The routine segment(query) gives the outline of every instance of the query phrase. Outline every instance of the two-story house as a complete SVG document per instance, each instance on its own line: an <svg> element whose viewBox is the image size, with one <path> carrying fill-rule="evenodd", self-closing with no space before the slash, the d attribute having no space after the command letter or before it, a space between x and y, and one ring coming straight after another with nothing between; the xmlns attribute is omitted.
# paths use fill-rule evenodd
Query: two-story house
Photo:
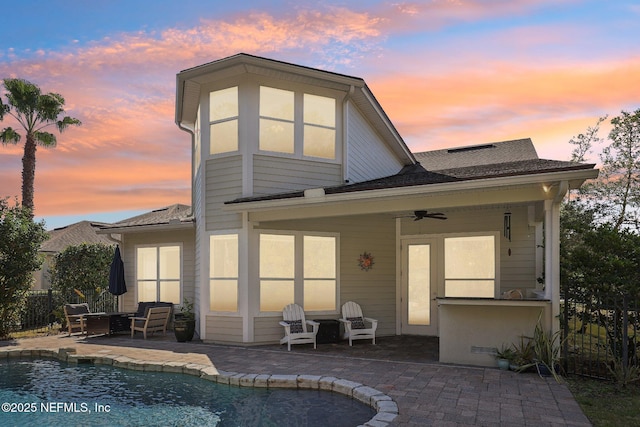
<svg viewBox="0 0 640 427"><path fill-rule="evenodd" d="M131 309L140 300L195 300L198 334L204 341L253 344L277 342L283 336L282 308L293 301L303 307L309 319L338 319L342 303L351 300L360 303L366 315L379 320L378 336L406 334L440 336L440 361L489 365L494 363L489 349L531 333L541 311L548 327L556 329L559 310L559 205L567 191L598 175L594 165L539 159L530 139L467 146L412 154L363 79L244 54L239 54L180 72L177 76L176 124L188 133L192 144L192 211L157 212L163 219L120 224L109 230L121 234L129 291L123 298L124 308ZM373 265L362 265L368 256Z"/></svg>

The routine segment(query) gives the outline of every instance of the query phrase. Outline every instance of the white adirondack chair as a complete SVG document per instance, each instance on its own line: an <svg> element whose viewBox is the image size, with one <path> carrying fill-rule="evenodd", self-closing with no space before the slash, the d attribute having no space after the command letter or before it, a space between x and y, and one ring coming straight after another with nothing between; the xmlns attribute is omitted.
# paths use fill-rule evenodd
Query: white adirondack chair
<svg viewBox="0 0 640 427"><path fill-rule="evenodd" d="M375 344L375 333L377 328L378 320L367 317L363 317L362 311L360 305L352 301L347 301L342 307L342 319L338 319L344 324L345 330L343 339L349 339L349 345L352 346L352 341L360 339L372 339L372 343ZM368 329L365 322L369 323L370 327Z"/></svg>
<svg viewBox="0 0 640 427"><path fill-rule="evenodd" d="M302 344L313 343L315 350L316 348L316 338L319 327L319 323L311 320L305 320L304 310L298 304L290 304L283 308L283 321L278 322L285 328L285 336L280 340L280 344L287 343L289 352L292 344ZM307 326L311 326L311 332Z"/></svg>

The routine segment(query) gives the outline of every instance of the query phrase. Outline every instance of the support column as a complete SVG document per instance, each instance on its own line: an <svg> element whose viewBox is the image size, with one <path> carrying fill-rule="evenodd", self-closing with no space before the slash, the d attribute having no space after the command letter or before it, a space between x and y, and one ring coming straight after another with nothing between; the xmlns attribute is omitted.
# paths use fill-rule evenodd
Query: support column
<svg viewBox="0 0 640 427"><path fill-rule="evenodd" d="M547 320L551 326L552 332L558 331L560 327L559 321L560 315L560 202L557 196L555 199L545 200L545 270L545 297L551 301L551 311L548 316Z"/></svg>

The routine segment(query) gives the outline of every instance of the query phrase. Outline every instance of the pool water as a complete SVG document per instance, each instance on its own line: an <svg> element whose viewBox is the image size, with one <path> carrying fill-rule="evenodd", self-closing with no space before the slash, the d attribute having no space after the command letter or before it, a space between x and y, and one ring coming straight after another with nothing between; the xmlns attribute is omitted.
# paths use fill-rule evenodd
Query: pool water
<svg viewBox="0 0 640 427"><path fill-rule="evenodd" d="M247 388L219 384L188 375L154 372L140 372L99 365L71 365L52 360L20 360L0 363L0 426L53 426L57 425L112 426L356 426L369 420L376 414L372 408L348 397L326 391Z"/></svg>

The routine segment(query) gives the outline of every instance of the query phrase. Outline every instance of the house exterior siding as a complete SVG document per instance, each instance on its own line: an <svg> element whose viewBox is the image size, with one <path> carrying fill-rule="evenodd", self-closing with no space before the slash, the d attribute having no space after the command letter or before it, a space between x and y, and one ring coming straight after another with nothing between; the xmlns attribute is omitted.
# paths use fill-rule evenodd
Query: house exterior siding
<svg viewBox="0 0 640 427"><path fill-rule="evenodd" d="M240 215L232 213L224 213L221 209L225 201L234 200L242 195L242 156L229 156L220 158L210 159L206 161L206 186L205 201L206 209L205 218L207 230L217 230L238 228L241 227L241 220Z"/></svg>
<svg viewBox="0 0 640 427"><path fill-rule="evenodd" d="M253 196L260 196L301 190L309 188L338 185L342 183L341 166L335 163L320 162L261 155L254 155Z"/></svg>
<svg viewBox="0 0 640 427"><path fill-rule="evenodd" d="M243 320L241 317L219 316L207 315L206 320L207 340L212 341L230 343L241 343L243 335Z"/></svg>
<svg viewBox="0 0 640 427"><path fill-rule="evenodd" d="M373 129L356 106L350 103L347 114L347 127L348 131L347 142L346 178L351 182L360 182L392 175L402 169L403 165L393 154L385 142Z"/></svg>

